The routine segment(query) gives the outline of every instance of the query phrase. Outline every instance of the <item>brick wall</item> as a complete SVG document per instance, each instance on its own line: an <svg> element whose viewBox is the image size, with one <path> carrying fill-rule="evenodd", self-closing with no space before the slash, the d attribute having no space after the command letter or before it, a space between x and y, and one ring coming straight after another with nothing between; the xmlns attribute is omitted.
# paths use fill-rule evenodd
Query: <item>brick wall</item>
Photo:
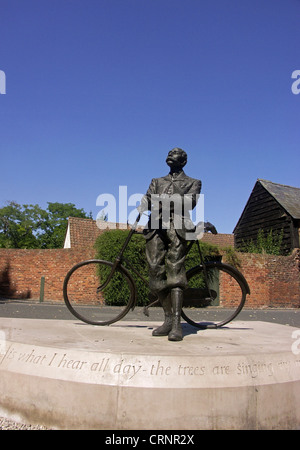
<svg viewBox="0 0 300 450"><path fill-rule="evenodd" d="M238 257L241 263L240 271L242 272L248 283L250 288L251 294L247 296L247 301L245 306L257 308L262 307L300 307L300 249L294 249L293 253L288 256L282 256L255 254L238 253ZM237 295L235 287L227 281L224 276L221 287L221 306L230 306L235 304L237 299Z"/></svg>
<svg viewBox="0 0 300 450"><path fill-rule="evenodd" d="M94 257L94 251L90 249L47 249L43 250L35 249L0 249L0 295L6 297L39 299L41 278L43 276L45 277L44 300L59 301L63 301L62 291L63 281L66 274L71 267L82 260L89 259Z"/></svg>
<svg viewBox="0 0 300 450"><path fill-rule="evenodd" d="M118 229L128 229L131 227L126 224L101 221L97 222L92 219L73 217L69 217L68 221L68 225L64 247L67 248L80 248L93 247L98 236L107 230ZM234 247L234 234L220 234L204 233L201 241L222 247L227 247L229 246Z"/></svg>
<svg viewBox="0 0 300 450"><path fill-rule="evenodd" d="M234 247L234 235L232 234L223 234L217 233L219 234L204 233L203 237L202 237L201 241L207 243L221 247Z"/></svg>
<svg viewBox="0 0 300 450"><path fill-rule="evenodd" d="M45 277L44 301L63 301L62 288L64 278L68 270L78 262L94 257L94 249L88 248L86 249L22 250L16 249L0 249L0 296L6 297L39 299L41 276ZM238 253L241 264L241 270L249 284L251 295L247 297L246 307L300 307L300 249L295 249L291 256L282 256L247 254ZM220 306L233 306L238 299L235 286L224 276L222 280L220 299Z"/></svg>

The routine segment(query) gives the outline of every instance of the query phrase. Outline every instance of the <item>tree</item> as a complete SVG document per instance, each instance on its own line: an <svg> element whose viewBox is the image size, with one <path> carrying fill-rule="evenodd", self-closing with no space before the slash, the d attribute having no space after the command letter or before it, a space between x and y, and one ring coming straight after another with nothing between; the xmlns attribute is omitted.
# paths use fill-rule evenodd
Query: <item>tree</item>
<svg viewBox="0 0 300 450"><path fill-rule="evenodd" d="M92 218L91 213L88 216L83 209L77 209L74 204L70 203L63 204L63 203L48 203L48 209L47 207L48 214L47 218L43 225L44 227L44 234L39 237L40 245L41 248L62 248L64 241L67 228L68 218L69 217Z"/></svg>
<svg viewBox="0 0 300 450"><path fill-rule="evenodd" d="M0 247L11 248L38 248L39 244L37 240L41 225L46 218L46 212L41 209L38 205L24 205L22 206L15 202L10 202L8 205L0 209Z"/></svg>
<svg viewBox="0 0 300 450"><path fill-rule="evenodd" d="M0 209L0 247L5 248L62 248L67 227L67 220L69 216L87 218L91 218L91 214L88 216L83 209L77 209L73 203L48 203L48 207L45 211L38 205L20 205L15 202L10 202L5 206Z"/></svg>

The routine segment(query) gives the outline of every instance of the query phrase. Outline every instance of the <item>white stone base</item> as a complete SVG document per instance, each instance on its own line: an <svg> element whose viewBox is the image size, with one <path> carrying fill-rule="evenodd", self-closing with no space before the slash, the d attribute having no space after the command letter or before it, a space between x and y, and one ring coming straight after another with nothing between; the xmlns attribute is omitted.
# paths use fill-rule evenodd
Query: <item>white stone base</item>
<svg viewBox="0 0 300 450"><path fill-rule="evenodd" d="M246 322L236 321L221 329L201 331L183 323L184 340L180 342L169 342L167 337L152 337L152 329L159 324L146 322L121 322L109 327L95 327L76 321L17 319L0 318L0 415L59 429L164 430L225 429L300 429L300 331L291 327L263 322Z"/></svg>

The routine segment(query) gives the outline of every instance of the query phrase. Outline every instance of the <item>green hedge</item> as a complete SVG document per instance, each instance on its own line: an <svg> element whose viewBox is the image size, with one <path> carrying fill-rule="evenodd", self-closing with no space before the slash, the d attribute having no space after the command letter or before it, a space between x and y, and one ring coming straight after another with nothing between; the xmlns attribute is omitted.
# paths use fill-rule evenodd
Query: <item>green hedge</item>
<svg viewBox="0 0 300 450"><path fill-rule="evenodd" d="M97 240L95 245L96 253L96 258L109 261L114 261L127 237L129 232L128 230L109 230L100 235ZM145 249L146 241L142 234L134 234L124 253L124 258L128 259L135 269L148 281L148 269L145 254ZM136 283L138 292L137 305L142 306L149 303L149 292L148 287L132 270L131 273ZM195 265L199 264L199 255L197 245L194 245L187 256L185 265L187 270ZM117 278L111 285L106 295L108 304L115 305L117 296L115 294L117 291L119 294L121 287ZM204 257L209 259L220 255L218 247L205 243L200 242L201 249ZM104 277L105 273L99 274Z"/></svg>
<svg viewBox="0 0 300 450"><path fill-rule="evenodd" d="M98 237L95 245L96 251L96 258L109 261L114 261L118 254L128 235L129 231L125 230L110 230L105 232ZM145 257L145 240L143 236L138 234L134 234L124 254L124 258L128 259L133 266L142 276L148 280L148 274L147 265ZM137 302L140 306L148 303L148 289L141 279L131 271L131 274L136 282L138 294ZM114 279L110 284L109 289L106 293L106 301L108 304L115 305L117 304L116 300L117 298L116 293L120 294L121 283ZM106 274L107 270L103 269L105 271L102 273L103 279Z"/></svg>

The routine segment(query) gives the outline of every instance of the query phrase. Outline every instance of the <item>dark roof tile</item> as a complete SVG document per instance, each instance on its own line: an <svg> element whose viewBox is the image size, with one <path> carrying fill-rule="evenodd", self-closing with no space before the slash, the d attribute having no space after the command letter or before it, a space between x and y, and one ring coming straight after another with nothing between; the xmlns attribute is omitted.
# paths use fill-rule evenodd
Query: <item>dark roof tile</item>
<svg viewBox="0 0 300 450"><path fill-rule="evenodd" d="M273 197L292 217L294 219L300 219L300 188L293 187L271 182L266 180L258 179L261 184Z"/></svg>

